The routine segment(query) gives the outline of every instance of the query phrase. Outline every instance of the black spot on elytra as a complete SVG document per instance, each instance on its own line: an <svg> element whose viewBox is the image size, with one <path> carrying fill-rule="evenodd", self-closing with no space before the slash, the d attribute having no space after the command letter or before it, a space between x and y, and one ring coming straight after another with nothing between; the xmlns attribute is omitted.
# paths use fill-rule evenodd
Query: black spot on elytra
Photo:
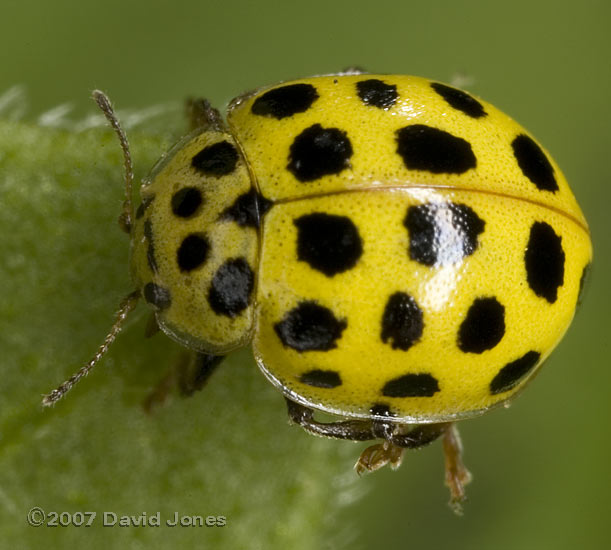
<svg viewBox="0 0 611 550"><path fill-rule="evenodd" d="M347 326L347 321L343 319L337 319L331 310L312 301L302 301L294 308L285 314L284 319L273 326L283 345L301 352L306 351L327 351L337 347L336 341L340 338L343 331Z"/></svg>
<svg viewBox="0 0 611 550"><path fill-rule="evenodd" d="M203 202L203 198L200 190L194 187L184 187L173 194L171 201L171 208L174 215L181 218L188 218L192 216L196 213Z"/></svg>
<svg viewBox="0 0 611 550"><path fill-rule="evenodd" d="M527 135L522 134L513 139L512 146L515 157L522 172L540 190L555 192L558 188L553 168L548 158L536 142Z"/></svg>
<svg viewBox="0 0 611 550"><path fill-rule="evenodd" d="M210 243L207 237L201 234L189 234L182 242L177 252L177 262L181 271L186 272L194 270L204 264L207 259L210 248Z"/></svg>
<svg viewBox="0 0 611 550"><path fill-rule="evenodd" d="M391 85L377 79L370 79L356 82L357 91L358 95L364 104L384 109L388 109L394 105L398 97L396 85Z"/></svg>
<svg viewBox="0 0 611 550"><path fill-rule="evenodd" d="M171 304L171 295L169 290L153 283L147 283L144 287L143 291L144 299L150 304L161 310L167 309Z"/></svg>
<svg viewBox="0 0 611 550"><path fill-rule="evenodd" d="M254 285L254 274L246 259L240 257L229 260L222 264L216 272L212 280L208 295L208 300L211 307L217 314L227 316L232 318L236 316L248 307L249 301Z"/></svg>
<svg viewBox="0 0 611 550"><path fill-rule="evenodd" d="M149 195L151 196L144 197L141 202L136 211L136 219L141 219L144 214L144 213L153 201L155 197L154 195Z"/></svg>
<svg viewBox="0 0 611 550"><path fill-rule="evenodd" d="M349 160L353 153L352 146L345 132L337 128L324 128L319 124L314 124L301 132L295 139L290 147L289 162L287 169L301 182L313 181L327 175L338 174L350 166Z"/></svg>
<svg viewBox="0 0 611 550"><path fill-rule="evenodd" d="M420 339L424 328L422 311L413 297L406 293L402 292L396 292L391 295L386 304L382 319L382 324L381 339L385 344L389 339L392 349L398 349L406 351Z"/></svg>
<svg viewBox="0 0 611 550"><path fill-rule="evenodd" d="M310 108L313 103L319 96L313 85L302 83L298 83L273 89L259 96L252 104L251 111L253 114L275 118L279 120L291 116L295 114L304 112Z"/></svg>
<svg viewBox="0 0 611 550"><path fill-rule="evenodd" d="M529 239L524 258L528 284L537 296L544 298L550 303L554 303L557 298L558 288L564 283L564 274L565 254L562 247L561 237L556 234L551 226L544 222L536 222L531 226Z"/></svg>
<svg viewBox="0 0 611 550"><path fill-rule="evenodd" d="M158 267L155 256L155 250L152 231L152 225L150 220L146 220L144 223L143 230L145 238L148 244L147 249L147 261L150 269L154 272L158 272Z"/></svg>
<svg viewBox="0 0 611 550"><path fill-rule="evenodd" d="M311 370L301 375L299 379L302 383L315 387L322 388L334 388L342 384L341 378L338 372L331 370Z"/></svg>
<svg viewBox="0 0 611 550"><path fill-rule="evenodd" d="M533 351L528 351L525 355L518 359L507 364L501 368L490 384L490 393L493 395L508 391L516 386L537 364L540 358L540 353Z"/></svg>
<svg viewBox="0 0 611 550"><path fill-rule="evenodd" d="M439 83L432 83L431 86L450 106L473 118L479 118L487 115L482 104L467 93L461 90Z"/></svg>
<svg viewBox="0 0 611 550"><path fill-rule="evenodd" d="M192 166L199 172L207 176L213 176L218 177L230 174L234 171L239 158L236 147L227 141L222 141L205 147L192 158Z"/></svg>
<svg viewBox="0 0 611 550"><path fill-rule="evenodd" d="M480 353L493 348L500 342L505 333L505 307L494 297L486 297L484 298L476 298L471 305L464 320L461 325L458 334L458 346L463 352L474 353Z"/></svg>
<svg viewBox="0 0 611 550"><path fill-rule="evenodd" d="M458 262L464 258L474 253L478 245L478 235L484 231L485 223L475 212L472 208L464 204L450 203L427 203L408 208L406 217L403 222L408 231L409 243L408 252L411 259L427 266L438 265L445 265Z"/></svg>
<svg viewBox="0 0 611 550"><path fill-rule="evenodd" d="M253 187L249 191L241 195L235 200L233 204L222 212L220 219L233 221L242 227L249 227L258 228L260 224L261 219L268 210L273 206L273 202L263 197Z"/></svg>
<svg viewBox="0 0 611 550"><path fill-rule="evenodd" d="M436 128L420 124L403 127L397 131L397 152L402 158L406 167L411 170L422 170L435 173L461 174L472 168L476 167L476 158L468 141Z"/></svg>
<svg viewBox="0 0 611 550"><path fill-rule="evenodd" d="M293 222L297 228L297 255L299 260L306 262L313 268L330 277L348 270L355 266L363 251L361 238L355 225L349 217L319 213L312 213L297 218Z"/></svg>
<svg viewBox="0 0 611 550"><path fill-rule="evenodd" d="M385 384L382 390L383 395L389 397L430 397L440 390L438 380L428 373L421 373L417 374L409 374L398 377L391 380Z"/></svg>
<svg viewBox="0 0 611 550"><path fill-rule="evenodd" d="M397 413L393 413L388 405L381 403L375 403L370 409L370 415L376 417L395 417Z"/></svg>

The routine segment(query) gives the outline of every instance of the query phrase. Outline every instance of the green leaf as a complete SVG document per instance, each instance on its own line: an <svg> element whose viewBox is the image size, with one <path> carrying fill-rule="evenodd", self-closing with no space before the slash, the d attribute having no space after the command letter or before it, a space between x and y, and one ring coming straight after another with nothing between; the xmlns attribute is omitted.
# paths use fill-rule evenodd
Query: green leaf
<svg viewBox="0 0 611 550"><path fill-rule="evenodd" d="M205 389L190 399L176 399L150 416L143 413L142 401L171 366L178 348L161 333L150 339L143 338L148 308L141 304L108 354L93 372L52 409L41 409L41 395L50 391L89 359L108 330L120 299L132 290L128 275L128 240L115 223L122 204L122 158L116 138L109 128L99 127L79 132L6 121L0 123L0 266L0 347L2 354L0 449L0 536L4 546L19 548L75 547L86 538L88 548L164 548L179 547L250 548L321 548L324 542L336 547L350 540L333 528L336 515L343 505L359 497L365 486L351 469L360 449L350 443L317 439L288 424L283 398L261 376L248 349L235 353L219 368ZM169 144L167 134L131 131L130 140L139 178ZM52 512L96 512L92 527L31 527L26 522L27 511L37 505L52 518ZM104 527L104 512L134 516L160 514L161 527ZM178 516L225 516L224 527L168 527L164 521Z"/></svg>

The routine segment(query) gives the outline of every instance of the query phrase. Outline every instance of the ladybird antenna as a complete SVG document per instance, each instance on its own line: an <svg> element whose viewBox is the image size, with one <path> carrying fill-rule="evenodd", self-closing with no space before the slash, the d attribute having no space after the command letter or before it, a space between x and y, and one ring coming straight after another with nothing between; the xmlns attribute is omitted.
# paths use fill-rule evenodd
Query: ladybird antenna
<svg viewBox="0 0 611 550"><path fill-rule="evenodd" d="M123 205L123 211L119 218L119 225L128 235L131 231L133 215L132 198L132 185L134 177L133 170L133 165L127 137L121 126L108 97L105 93L99 90L92 91L92 97L119 138L120 145L123 152L124 160L125 198Z"/></svg>
<svg viewBox="0 0 611 550"><path fill-rule="evenodd" d="M83 366L73 375L50 393L43 397L42 404L45 407L53 405L59 400L94 367L105 354L123 327L124 322L128 315L135 307L140 296L140 291L134 291L123 299L116 314L114 322L109 332L95 354L88 363Z"/></svg>

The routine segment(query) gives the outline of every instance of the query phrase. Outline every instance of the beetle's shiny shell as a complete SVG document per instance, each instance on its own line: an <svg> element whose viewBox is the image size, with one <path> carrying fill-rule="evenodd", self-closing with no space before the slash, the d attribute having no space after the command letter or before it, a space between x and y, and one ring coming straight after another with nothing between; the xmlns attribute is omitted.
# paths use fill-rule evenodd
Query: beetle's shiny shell
<svg viewBox="0 0 611 550"><path fill-rule="evenodd" d="M583 276L592 254L587 223L558 166L528 132L493 106L459 90L421 78L395 75L331 75L284 83L237 98L229 107L227 130L208 129L188 139L143 188L144 204L135 230L132 272L146 299L156 308L160 326L175 339L202 352L223 353L252 340L256 360L267 377L291 399L321 410L351 417L383 416L406 422L436 422L474 415L510 398L530 379L564 334L573 317Z"/></svg>

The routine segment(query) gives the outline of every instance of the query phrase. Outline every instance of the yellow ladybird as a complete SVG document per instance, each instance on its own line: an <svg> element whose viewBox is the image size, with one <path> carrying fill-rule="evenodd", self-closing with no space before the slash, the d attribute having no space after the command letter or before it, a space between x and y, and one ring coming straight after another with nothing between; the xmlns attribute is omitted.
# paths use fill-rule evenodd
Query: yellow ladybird
<svg viewBox="0 0 611 550"><path fill-rule="evenodd" d="M345 73L286 82L240 96L229 104L226 122L204 102L196 131L182 141L155 169L141 189L142 201L132 221L129 203L123 220L131 235L131 270L137 291L123 303L112 337L139 294L154 308L157 324L166 334L197 353L197 376L204 380L226 352L251 343L261 372L286 396L291 419L314 434L345 439L382 441L365 451L356 466L359 472L400 463L402 449L423 446L443 434L448 481L454 501L460 501L469 476L460 459L460 445L453 421L478 415L512 398L530 380L564 334L572 319L592 253L588 225L558 166L526 130L490 104L445 84L410 76ZM340 416L337 422L319 422L312 417L315 409ZM118 125L103 95L97 97L117 130ZM47 403L55 401L68 389L62 386L47 397Z"/></svg>

